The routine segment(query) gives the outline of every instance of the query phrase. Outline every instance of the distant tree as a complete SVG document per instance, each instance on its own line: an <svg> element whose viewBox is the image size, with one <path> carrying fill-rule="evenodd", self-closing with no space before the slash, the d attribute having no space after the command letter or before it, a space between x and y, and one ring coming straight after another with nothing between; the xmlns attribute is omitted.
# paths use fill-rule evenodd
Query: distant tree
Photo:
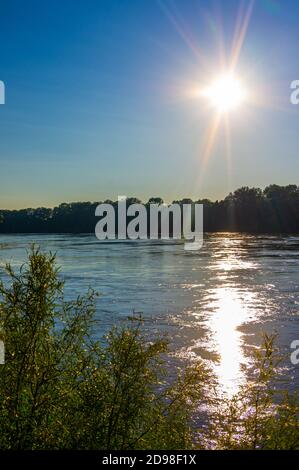
<svg viewBox="0 0 299 470"><path fill-rule="evenodd" d="M299 186L295 185L289 185L284 187L276 185L270 185L264 189L264 194L268 203L268 218L270 222L272 230L289 233L291 232L296 233L298 232L299 222Z"/></svg>
<svg viewBox="0 0 299 470"><path fill-rule="evenodd" d="M233 193L232 193L225 199L226 209L226 218L230 230L252 232L259 232L261 228L262 216L262 212L261 207L263 199L263 192L258 188L241 187Z"/></svg>
<svg viewBox="0 0 299 470"><path fill-rule="evenodd" d="M129 197L129 199L128 197L126 201L127 203L127 207L128 205L137 204L141 204L142 202L141 200L135 197Z"/></svg>
<svg viewBox="0 0 299 470"><path fill-rule="evenodd" d="M160 205L164 203L164 200L162 198L158 197L152 197L148 200L148 204L155 204Z"/></svg>

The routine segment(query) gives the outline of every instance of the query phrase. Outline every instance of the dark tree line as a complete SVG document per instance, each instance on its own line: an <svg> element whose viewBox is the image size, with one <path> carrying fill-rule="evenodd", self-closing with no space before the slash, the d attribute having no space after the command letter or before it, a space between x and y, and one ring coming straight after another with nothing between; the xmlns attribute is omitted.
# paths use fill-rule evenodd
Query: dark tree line
<svg viewBox="0 0 299 470"><path fill-rule="evenodd" d="M270 185L263 190L256 188L243 187L230 194L223 200L213 202L207 199L193 201L186 199L174 202L181 204L192 203L202 203L204 207L204 230L208 232L219 231L233 231L257 233L299 233L299 185L282 186ZM0 210L0 233L93 233L98 219L95 215L95 210L99 202L78 202L76 203L64 203L52 209L43 207L34 209L10 210ZM151 198L146 204L148 208L151 203L159 204L164 201L160 198ZM135 198L127 198L127 205L141 201ZM116 207L117 202L105 201L111 203Z"/></svg>

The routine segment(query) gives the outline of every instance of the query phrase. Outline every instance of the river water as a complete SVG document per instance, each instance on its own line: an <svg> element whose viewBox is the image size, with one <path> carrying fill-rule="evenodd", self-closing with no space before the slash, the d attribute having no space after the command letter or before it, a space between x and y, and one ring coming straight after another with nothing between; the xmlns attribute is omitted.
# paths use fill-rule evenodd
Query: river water
<svg viewBox="0 0 299 470"><path fill-rule="evenodd" d="M109 329L113 323L125 321L133 312L142 314L150 334L168 333L173 358L177 361L191 361L200 357L209 363L215 373L222 391L232 395L246 378L243 366L248 364L252 349L261 343L261 332L277 332L279 346L286 355L283 372L291 390L297 388L299 383L299 365L294 367L289 359L291 342L299 339L299 236L256 236L222 233L206 235L203 248L199 251L184 251L183 244L178 242L130 241L110 241L100 242L92 235L0 235L0 277L5 278L3 263L8 260L17 268L26 260L26 253L32 242L37 243L42 249L57 253L57 262L61 267L61 275L66 281L66 298L73 298L86 292L90 286L101 294L97 301L97 334L101 335Z"/></svg>

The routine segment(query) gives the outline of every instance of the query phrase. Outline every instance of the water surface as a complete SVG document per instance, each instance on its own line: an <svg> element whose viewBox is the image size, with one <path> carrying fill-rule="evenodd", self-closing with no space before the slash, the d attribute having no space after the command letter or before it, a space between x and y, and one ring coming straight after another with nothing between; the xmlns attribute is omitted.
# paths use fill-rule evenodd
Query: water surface
<svg viewBox="0 0 299 470"><path fill-rule="evenodd" d="M141 312L152 335L165 331L169 336L173 358L190 361L201 357L213 367L222 390L230 394L234 392L245 379L243 365L247 363L252 348L260 343L262 331L279 333L279 346L289 355L291 342L299 337L299 236L252 236L240 234L206 234L203 249L197 252L184 251L183 244L176 242L128 241L98 242L93 235L0 235L0 277L4 277L3 262L10 261L16 266L20 266L26 259L26 253L31 243L38 243L43 250L56 252L62 275L66 282L66 297L72 298L87 291L90 286L102 294L97 302L97 334L104 334L114 322L122 321L134 312ZM285 375L288 379L290 389L297 388L299 383L298 366L294 368L287 359Z"/></svg>

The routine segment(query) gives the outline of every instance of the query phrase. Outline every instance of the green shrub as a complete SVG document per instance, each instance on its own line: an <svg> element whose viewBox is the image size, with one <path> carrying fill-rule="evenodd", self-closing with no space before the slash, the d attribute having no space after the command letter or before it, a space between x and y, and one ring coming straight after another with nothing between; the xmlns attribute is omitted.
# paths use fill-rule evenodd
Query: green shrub
<svg viewBox="0 0 299 470"><path fill-rule="evenodd" d="M150 343L142 332L142 323L141 319L124 328L113 328L103 345L92 337L94 309L94 292L67 303L63 297L63 283L59 278L54 256L41 253L38 249L33 249L29 255L28 264L22 267L19 273L15 273L9 264L6 269L10 281L8 285L0 283L0 309L1 329L4 336L6 357L5 365L0 366L0 448L5 449L26 449L85 448L89 449L184 448L192 446L192 434L189 418L202 394L202 385L207 374L201 363L189 369L171 386L165 384L165 373L161 354L166 352L167 344L162 338Z"/></svg>
<svg viewBox="0 0 299 470"><path fill-rule="evenodd" d="M299 404L297 396L291 396L286 392L281 383L279 388L275 387L278 382L277 371L282 359L281 355L275 345L275 335L263 334L263 347L256 351L254 357L254 373L252 378L248 380L232 398L219 400L216 396L213 411L210 416L210 424L207 431L200 436L207 445L215 449L254 450L267 449L295 450L299 448L299 429L298 422Z"/></svg>

